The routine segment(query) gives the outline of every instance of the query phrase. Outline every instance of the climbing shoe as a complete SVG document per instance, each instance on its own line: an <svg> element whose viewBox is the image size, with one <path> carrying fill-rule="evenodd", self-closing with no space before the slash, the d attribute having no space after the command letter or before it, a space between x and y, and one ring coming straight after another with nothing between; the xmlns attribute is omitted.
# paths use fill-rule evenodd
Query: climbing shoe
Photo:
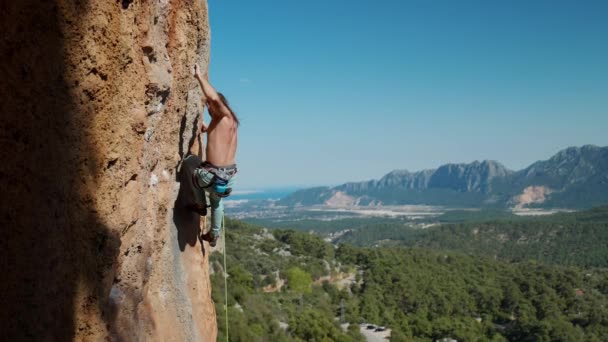
<svg viewBox="0 0 608 342"><path fill-rule="evenodd" d="M207 214L207 207L199 204L191 204L186 206L187 209L200 215L201 216L206 216Z"/></svg>
<svg viewBox="0 0 608 342"><path fill-rule="evenodd" d="M211 247L215 247L217 243L219 236L214 234L213 231L210 231L208 232L202 236L202 239L209 242L209 244Z"/></svg>

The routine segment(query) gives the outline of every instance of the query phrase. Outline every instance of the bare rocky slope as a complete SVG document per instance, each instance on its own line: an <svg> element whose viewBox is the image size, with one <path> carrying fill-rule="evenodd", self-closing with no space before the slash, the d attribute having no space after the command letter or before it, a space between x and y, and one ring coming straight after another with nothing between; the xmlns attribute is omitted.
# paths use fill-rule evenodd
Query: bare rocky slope
<svg viewBox="0 0 608 342"><path fill-rule="evenodd" d="M180 161L187 152L198 124L197 119L202 111L201 94L191 74L191 66L197 61L205 70L209 61L210 38L206 0L135 0L101 1L52 0L48 1L21 0L0 2L1 55L0 86L2 119L0 123L0 178L2 182L1 223L0 341L34 340L216 341L217 329L208 273L208 245L203 246L198 238L201 227L199 218L182 209L179 178Z"/></svg>
<svg viewBox="0 0 608 342"><path fill-rule="evenodd" d="M445 164L436 169L411 172L404 170L394 170L378 180L348 183L334 187L322 187L300 190L283 199L279 203L283 205L311 205L343 203L359 205L390 205L419 204L470 207L523 207L528 206L554 208L587 208L608 203L608 147L586 145L581 147L570 147L559 152L547 160L536 162L523 170L512 171L495 161L477 161L467 164Z"/></svg>

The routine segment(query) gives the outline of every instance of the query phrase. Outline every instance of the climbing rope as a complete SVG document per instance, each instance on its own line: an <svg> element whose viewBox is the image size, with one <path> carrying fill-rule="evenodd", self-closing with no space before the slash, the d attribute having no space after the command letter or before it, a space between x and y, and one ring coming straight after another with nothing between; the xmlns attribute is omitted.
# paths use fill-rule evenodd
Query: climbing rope
<svg viewBox="0 0 608 342"><path fill-rule="evenodd" d="M222 237L221 237L223 245L223 264L224 268L223 269L225 300L224 309L225 313L226 331L226 341L229 342L229 336L228 332L229 330L228 307L228 299L227 282L227 278L226 245L226 237L224 221L224 217L222 217ZM207 230L206 229L207 218L205 217L203 221L203 231Z"/></svg>
<svg viewBox="0 0 608 342"><path fill-rule="evenodd" d="M228 308L228 298L227 283L227 279L226 252L227 254L226 247L226 233L224 221L224 217L222 217L222 230L223 254L224 272L223 272L225 287L224 285L225 293L225 304L224 308L225 312L226 330L226 341L229 341L229 331Z"/></svg>

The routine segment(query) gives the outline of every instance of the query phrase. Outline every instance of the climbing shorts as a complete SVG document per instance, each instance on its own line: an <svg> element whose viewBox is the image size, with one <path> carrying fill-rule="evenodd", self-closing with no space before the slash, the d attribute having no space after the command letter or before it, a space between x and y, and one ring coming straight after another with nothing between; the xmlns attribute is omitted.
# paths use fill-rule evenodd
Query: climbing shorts
<svg viewBox="0 0 608 342"><path fill-rule="evenodd" d="M203 162L195 171L193 175L193 181L196 186L209 192L213 191L219 198L227 197L230 195L237 171L236 165L232 165L221 167L216 166L208 162Z"/></svg>

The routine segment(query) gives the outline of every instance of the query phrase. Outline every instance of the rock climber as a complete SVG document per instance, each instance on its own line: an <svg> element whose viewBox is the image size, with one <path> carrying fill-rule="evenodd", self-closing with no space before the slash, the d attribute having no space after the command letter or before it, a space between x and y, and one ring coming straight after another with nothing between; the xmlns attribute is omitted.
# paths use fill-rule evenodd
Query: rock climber
<svg viewBox="0 0 608 342"><path fill-rule="evenodd" d="M237 145L237 136L239 124L239 120L233 111L224 95L216 91L209 82L207 73L202 77L200 73L200 66L194 65L194 76L198 81L204 93L204 97L211 119L209 125L202 124L201 134L207 132L206 159L193 173L193 180L195 191L199 191L203 201L203 205L194 209L200 215L205 216L207 207L205 192L209 193L209 199L211 211L211 229L201 237L208 242L213 248L216 244L221 231L224 212L223 205L223 198L228 197L231 193L237 171L235 160Z"/></svg>

